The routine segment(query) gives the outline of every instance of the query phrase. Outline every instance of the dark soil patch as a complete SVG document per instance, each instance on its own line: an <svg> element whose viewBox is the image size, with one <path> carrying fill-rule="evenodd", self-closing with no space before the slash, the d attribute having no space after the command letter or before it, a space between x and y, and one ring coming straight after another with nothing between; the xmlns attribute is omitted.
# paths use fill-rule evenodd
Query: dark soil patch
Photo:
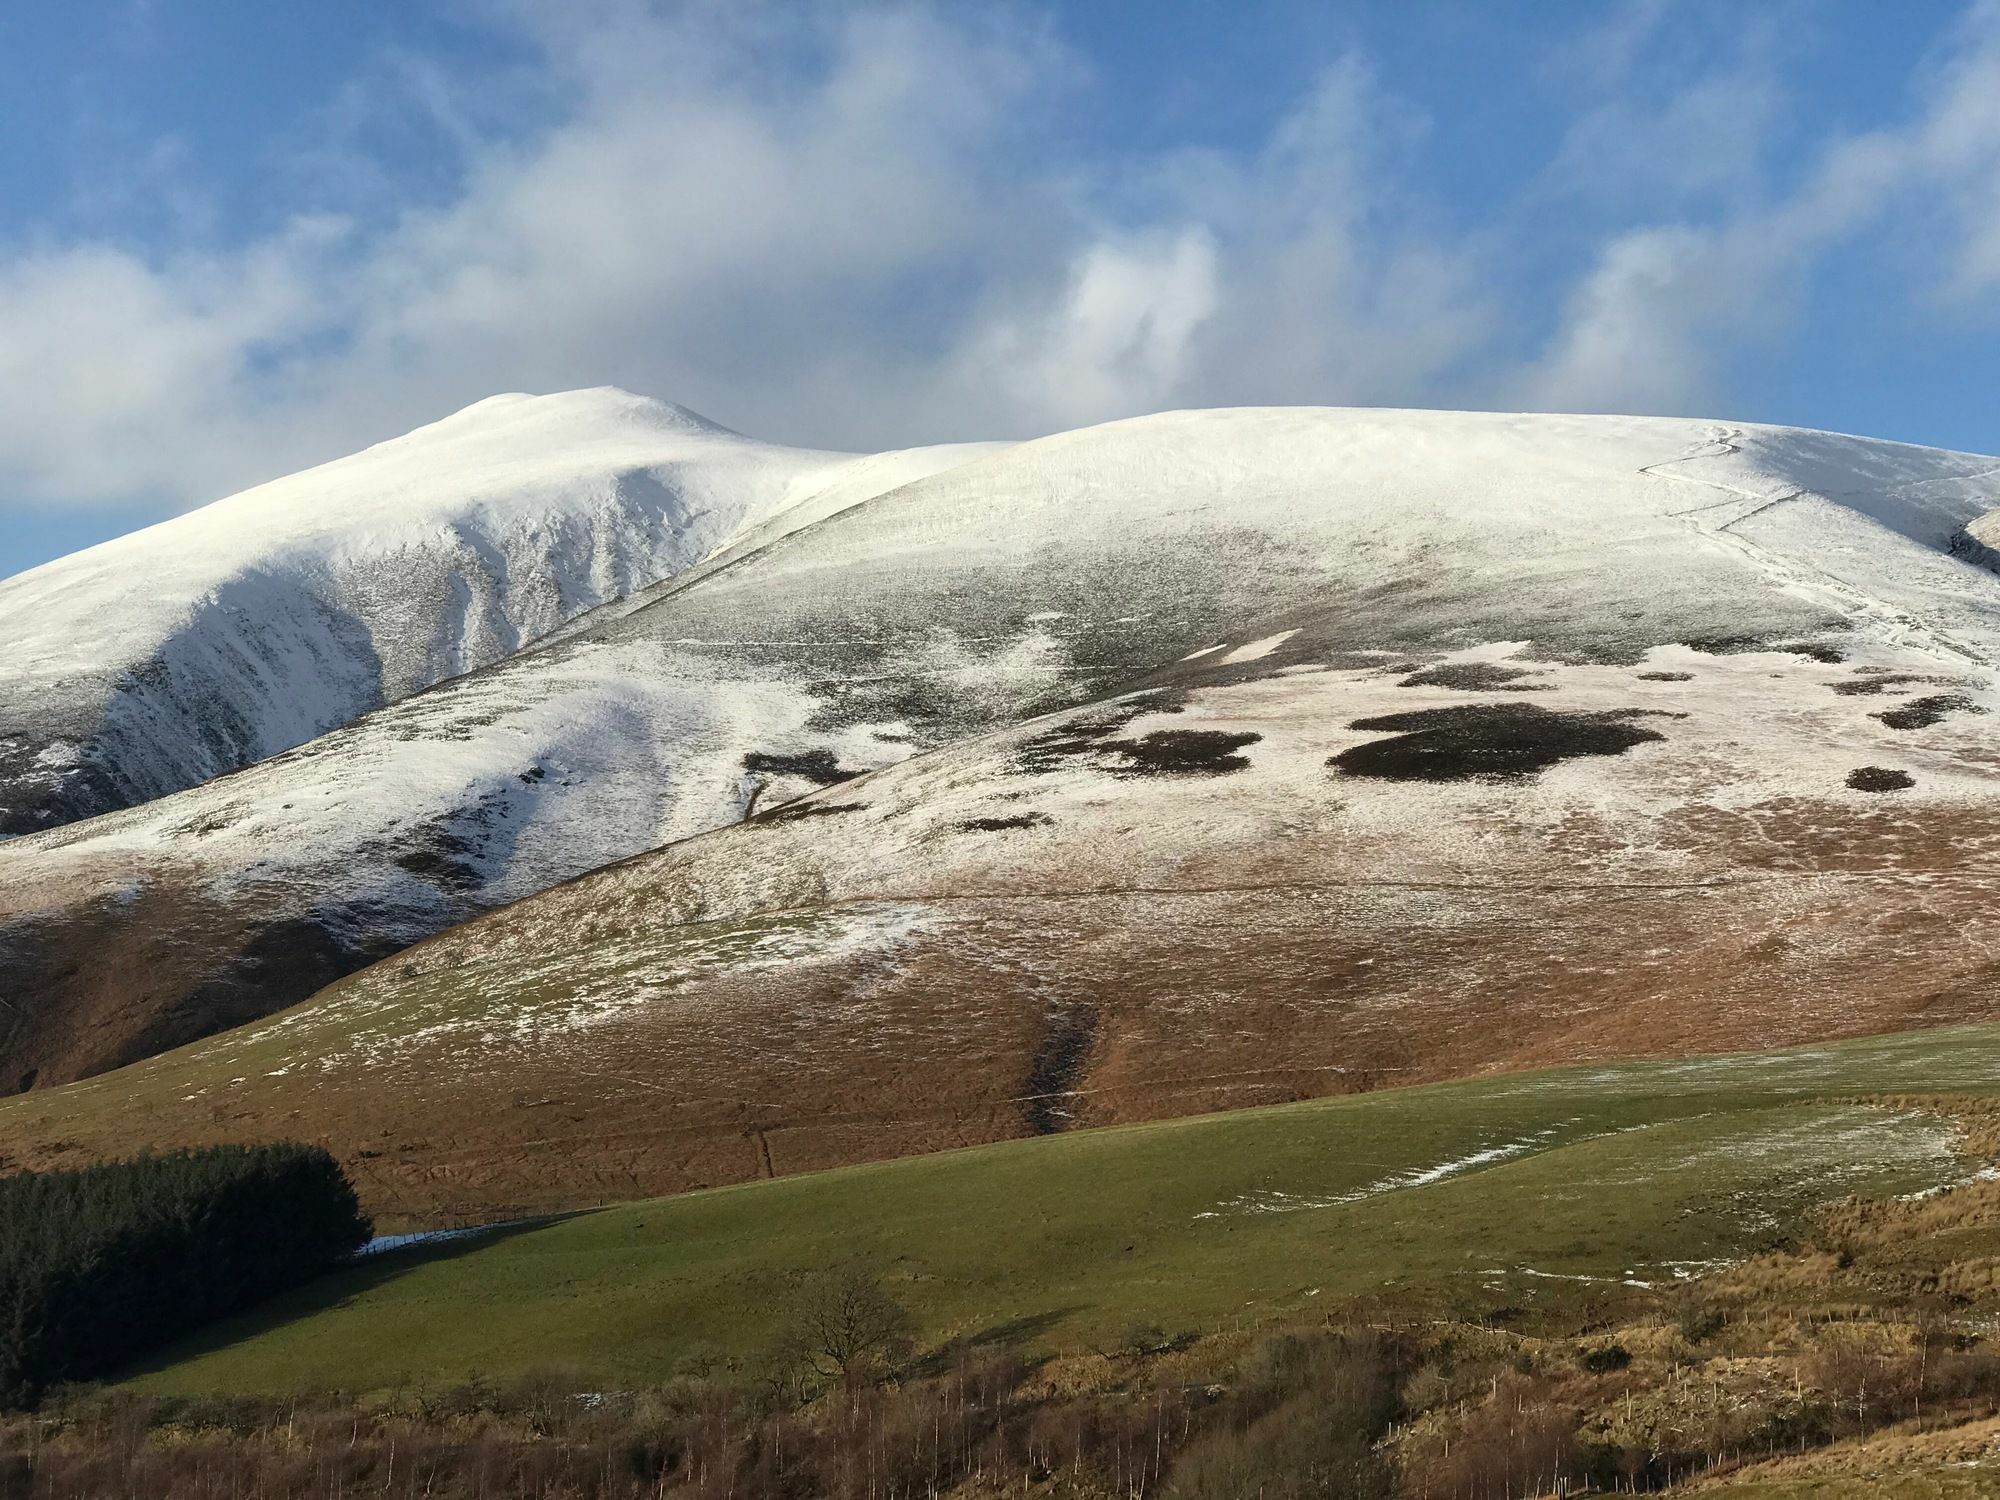
<svg viewBox="0 0 2000 1500"><path fill-rule="evenodd" d="M792 802L756 815L750 820L759 823L775 824L866 810L868 804L856 802L835 803Z"/></svg>
<svg viewBox="0 0 2000 1500"><path fill-rule="evenodd" d="M1359 744L1330 758L1328 765L1347 775L1386 779L1446 782L1472 779L1507 780L1527 778L1561 761L1576 757L1617 755L1641 743L1665 739L1659 732L1631 723L1643 710L1584 713L1555 712L1527 703L1463 705L1355 720L1351 729L1390 732L1395 737Z"/></svg>
<svg viewBox="0 0 2000 1500"><path fill-rule="evenodd" d="M1733 655L1764 651L1795 654L1828 664L1836 664L1846 661L1846 653L1838 647L1820 642L1796 640L1776 640L1753 636L1738 636L1696 638L1683 642L1691 649L1710 655Z"/></svg>
<svg viewBox="0 0 2000 1500"><path fill-rule="evenodd" d="M1826 644L1811 642L1781 642L1773 645L1770 649L1800 655L1825 664L1839 664L1846 661L1848 655L1841 648Z"/></svg>
<svg viewBox="0 0 2000 1500"><path fill-rule="evenodd" d="M1534 674L1524 669L1489 662L1443 663L1414 673L1398 683L1400 687L1435 686L1464 691L1548 691L1554 685L1520 682Z"/></svg>
<svg viewBox="0 0 2000 1500"><path fill-rule="evenodd" d="M1095 755L1113 734L1143 715L1154 713L1181 713L1186 694L1166 689L1141 693L1065 720L1024 740L1017 753L1017 766L1031 774L1045 774L1059 769L1066 760Z"/></svg>
<svg viewBox="0 0 2000 1500"><path fill-rule="evenodd" d="M745 754L742 763L745 770L754 773L797 776L823 786L835 784L860 775L860 771L840 767L833 752L824 747L801 753L781 754L753 751Z"/></svg>
<svg viewBox="0 0 2000 1500"><path fill-rule="evenodd" d="M1095 1007L1085 1004L1064 1004L1052 1008L1024 1089L1024 1112L1029 1129L1037 1135L1057 1133L1071 1127L1070 1096L1085 1073L1098 1031L1098 1015Z"/></svg>
<svg viewBox="0 0 2000 1500"><path fill-rule="evenodd" d="M1111 766L1112 774L1121 776L1214 775L1226 774L1248 768L1249 760L1236 751L1262 739L1258 733L1175 729L1152 732L1140 738L1106 741L1098 748L1122 758L1125 764Z"/></svg>
<svg viewBox="0 0 2000 1500"><path fill-rule="evenodd" d="M406 871L444 890L461 892L475 890L483 884L483 878L478 869L460 856L477 852L470 841L448 834L441 834L432 846L410 850L396 857L394 863Z"/></svg>
<svg viewBox="0 0 2000 1500"><path fill-rule="evenodd" d="M1965 527L1960 527L1948 540L1948 549L1952 554L1978 566L2000 573L2000 552L1973 536Z"/></svg>
<svg viewBox="0 0 2000 1500"><path fill-rule="evenodd" d="M1878 793L1908 789L1914 786L1914 779L1906 772L1899 769L1871 766L1865 766L1851 770L1846 779L1846 785L1853 790Z"/></svg>
<svg viewBox="0 0 2000 1500"><path fill-rule="evenodd" d="M1917 674L1887 672L1853 679L1832 685L1832 691L1843 696L1871 696L1880 695L1892 687L1908 684L1935 685L1947 684L1949 679Z"/></svg>
<svg viewBox="0 0 2000 1500"><path fill-rule="evenodd" d="M1676 682L1693 680L1694 674L1686 672L1666 671L1645 671L1637 674L1640 680L1655 681L1669 681Z"/></svg>
<svg viewBox="0 0 2000 1500"><path fill-rule="evenodd" d="M1892 709L1869 715L1892 729L1907 730L1929 727L1940 722L1950 714L1959 712L1977 714L1985 712L1968 697L1962 694L1935 694L1913 699Z"/></svg>
<svg viewBox="0 0 2000 1500"><path fill-rule="evenodd" d="M1029 812L1020 815L996 817L983 817L966 820L956 825L959 830L969 832L985 832L1002 831L1050 824L1054 821L1044 813Z"/></svg>
<svg viewBox="0 0 2000 1500"><path fill-rule="evenodd" d="M392 846L368 845L363 851L378 858L387 855L395 865L449 895L462 895L480 890L486 878L477 864L495 837L496 824L503 824L508 810L505 792L489 792L473 803L414 825Z"/></svg>

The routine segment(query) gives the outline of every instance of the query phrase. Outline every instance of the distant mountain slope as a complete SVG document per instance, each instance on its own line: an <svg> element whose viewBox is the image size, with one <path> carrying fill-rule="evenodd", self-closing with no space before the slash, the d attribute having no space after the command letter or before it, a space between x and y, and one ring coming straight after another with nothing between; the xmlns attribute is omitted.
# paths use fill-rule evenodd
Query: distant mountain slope
<svg viewBox="0 0 2000 1500"><path fill-rule="evenodd" d="M1987 711L2000 635L2000 579L1951 550L2000 495L1995 461L1819 433L1656 420L1305 410L1174 413L1021 444L738 547L518 653L225 780L0 849L0 991L18 997L0 1052L11 1079L53 1083L270 1010L373 955L666 840L717 831L499 913L343 984L291 1018L196 1049L228 1074L199 1084L169 1059L131 1077L166 1118L288 1119L334 1138L360 1131L422 1174L449 1135L465 1178L504 1195L539 1151L604 1151L637 1191L962 1140L1508 1064L1807 1038L1991 1013L1995 762Z"/></svg>
<svg viewBox="0 0 2000 1500"><path fill-rule="evenodd" d="M963 459L979 449L941 449L863 458L783 448L741 437L673 405L603 388L543 397L501 395L365 452L254 489L0 582L0 835L25 833L158 797L269 756L427 686L500 659L586 610L670 575L796 503L813 502L812 513Z"/></svg>

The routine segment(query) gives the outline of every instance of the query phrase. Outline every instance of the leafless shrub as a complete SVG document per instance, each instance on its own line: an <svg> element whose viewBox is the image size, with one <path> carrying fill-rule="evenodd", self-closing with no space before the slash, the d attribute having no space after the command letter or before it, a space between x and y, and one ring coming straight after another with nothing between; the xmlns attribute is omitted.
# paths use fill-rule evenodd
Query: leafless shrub
<svg viewBox="0 0 2000 1500"><path fill-rule="evenodd" d="M823 1381L864 1379L885 1374L895 1361L910 1352L915 1324L907 1308L885 1289L879 1276L861 1266L819 1272L804 1279L794 1295L781 1344L782 1355Z"/></svg>

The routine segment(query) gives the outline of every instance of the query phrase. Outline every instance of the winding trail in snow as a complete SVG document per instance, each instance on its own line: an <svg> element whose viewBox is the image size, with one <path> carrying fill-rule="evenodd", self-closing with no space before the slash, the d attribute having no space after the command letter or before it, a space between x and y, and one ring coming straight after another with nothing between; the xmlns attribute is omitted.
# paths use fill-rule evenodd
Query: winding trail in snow
<svg viewBox="0 0 2000 1500"><path fill-rule="evenodd" d="M1719 429L1708 442L1688 453L1639 468L1639 473L1725 492L1726 499L1667 514L1709 542L1737 553L1782 587L1823 598L1831 607L1894 647L1918 650L1947 663L1992 666L1991 655L1952 632L1919 620L1906 611L1868 593L1846 579L1811 563L1774 551L1734 528L1779 506L1802 499L1821 498L1837 504L1836 498L1802 487L1771 497L1719 481L1672 471L1679 465L1741 453L1742 428ZM1915 484L1971 480L2000 473L2000 465L1961 475L1935 476ZM1710 524L1715 512L1746 501L1751 506L1717 524Z"/></svg>

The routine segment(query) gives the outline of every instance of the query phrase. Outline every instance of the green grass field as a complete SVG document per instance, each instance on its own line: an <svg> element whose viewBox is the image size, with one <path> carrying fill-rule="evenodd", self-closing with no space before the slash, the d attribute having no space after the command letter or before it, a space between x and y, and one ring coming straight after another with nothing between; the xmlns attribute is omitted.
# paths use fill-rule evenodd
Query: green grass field
<svg viewBox="0 0 2000 1500"><path fill-rule="evenodd" d="M1775 1241L1821 1200L1912 1191L1965 1176L1948 1119L1856 1101L1877 1092L2000 1093L2000 1025L1903 1035L1760 1056L1571 1069L1384 1092L1141 1126L1062 1135L642 1202L370 1261L172 1352L134 1382L158 1393L358 1390L555 1370L608 1387L653 1381L699 1361L750 1366L775 1336L788 1288L802 1272L852 1261L875 1267L916 1312L927 1337L1009 1338L1043 1351L1118 1343L1135 1324L1198 1332L1386 1295L1447 1310L1515 1307L1520 1317L1614 1308L1636 1282L1660 1284Z"/></svg>

